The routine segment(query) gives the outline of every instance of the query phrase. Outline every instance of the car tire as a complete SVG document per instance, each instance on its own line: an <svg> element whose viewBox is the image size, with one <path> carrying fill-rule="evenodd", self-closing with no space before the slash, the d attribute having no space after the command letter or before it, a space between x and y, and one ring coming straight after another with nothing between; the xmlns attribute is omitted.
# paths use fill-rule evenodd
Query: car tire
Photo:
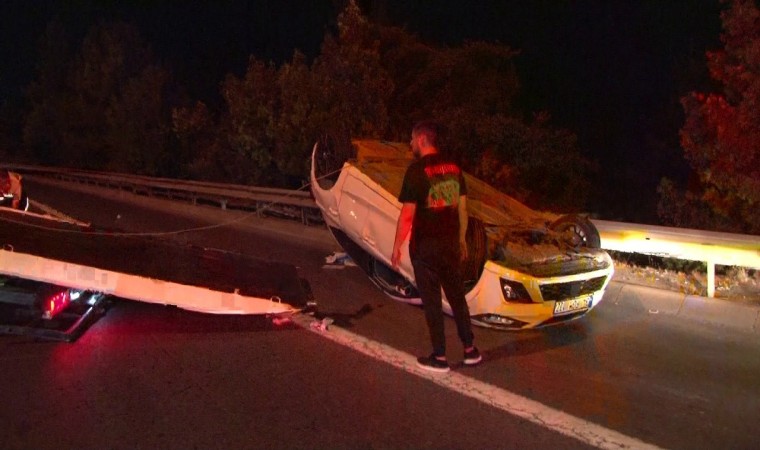
<svg viewBox="0 0 760 450"><path fill-rule="evenodd" d="M19 205L19 209L23 211L28 211L30 206L30 201L26 193L23 193L20 200Z"/></svg>
<svg viewBox="0 0 760 450"><path fill-rule="evenodd" d="M323 135L317 143L317 148L314 161L315 163L315 175L320 188L327 190L331 189L339 177L341 169L346 161L354 156L355 152L349 140L341 139L336 139L330 135Z"/></svg>
<svg viewBox="0 0 760 450"><path fill-rule="evenodd" d="M373 283L377 286L387 295L391 297L406 301L411 300L419 299L420 295L415 286L401 275L377 259L372 257L370 261L370 265L368 273Z"/></svg>
<svg viewBox="0 0 760 450"><path fill-rule="evenodd" d="M337 242L351 258L357 266L361 268L375 285L379 288L387 295L395 299L415 303L419 303L419 293L416 288L411 282L379 260L367 252L354 242L342 231L336 228L328 227Z"/></svg>
<svg viewBox="0 0 760 450"><path fill-rule="evenodd" d="M597 229L588 217L575 214L569 214L561 217L552 223L549 228L554 231L561 234L564 242L574 248L578 248L583 247L595 249L601 248L601 239Z"/></svg>
<svg viewBox="0 0 760 450"><path fill-rule="evenodd" d="M468 257L462 264L462 273L466 288L469 290L477 282L481 275L488 255L487 238L484 225L481 220L469 217L466 238L468 250Z"/></svg>

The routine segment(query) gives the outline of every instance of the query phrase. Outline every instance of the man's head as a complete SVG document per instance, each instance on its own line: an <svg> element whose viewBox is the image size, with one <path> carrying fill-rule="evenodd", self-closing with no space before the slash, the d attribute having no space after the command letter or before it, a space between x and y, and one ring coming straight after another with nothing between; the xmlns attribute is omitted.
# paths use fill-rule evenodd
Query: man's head
<svg viewBox="0 0 760 450"><path fill-rule="evenodd" d="M438 141L438 137L440 130L440 125L433 121L421 121L416 124L412 130L411 140L410 144L414 155L417 158L429 153L433 153L438 151L437 145Z"/></svg>

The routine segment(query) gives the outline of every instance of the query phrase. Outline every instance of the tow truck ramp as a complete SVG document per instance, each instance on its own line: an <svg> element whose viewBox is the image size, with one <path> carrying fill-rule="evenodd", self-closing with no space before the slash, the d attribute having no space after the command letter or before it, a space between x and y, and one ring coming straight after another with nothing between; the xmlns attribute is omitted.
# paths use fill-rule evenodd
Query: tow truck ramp
<svg viewBox="0 0 760 450"><path fill-rule="evenodd" d="M69 341L75 341L87 327L105 313L109 297L173 306L192 311L216 314L288 314L304 309L310 302L308 289L293 265L266 261L237 253L200 247L144 235L92 229L88 224L48 215L0 208L0 332Z"/></svg>

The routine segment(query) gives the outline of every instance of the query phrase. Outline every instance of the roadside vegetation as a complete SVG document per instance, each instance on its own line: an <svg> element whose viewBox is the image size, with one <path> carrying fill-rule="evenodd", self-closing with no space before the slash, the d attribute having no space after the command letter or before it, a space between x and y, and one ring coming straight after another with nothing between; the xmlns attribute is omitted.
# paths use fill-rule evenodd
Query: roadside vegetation
<svg viewBox="0 0 760 450"><path fill-rule="evenodd" d="M681 98L686 117L680 133L680 138L685 157L692 169L691 179L687 186L679 186L671 180L663 179L658 190L661 198L658 211L663 222L677 226L753 234L760 234L760 110L757 106L760 101L760 11L753 0L733 0L721 16L723 27L721 38L725 48L706 54L710 75L715 84L715 92L693 92Z"/></svg>
<svg viewBox="0 0 760 450"><path fill-rule="evenodd" d="M707 296L707 268L705 262L690 261L678 259L613 251L608 251L615 263L615 271L614 280L623 282L648 286L682 293L688 295ZM760 305L760 270L731 266L724 266L716 265L715 297L750 303Z"/></svg>

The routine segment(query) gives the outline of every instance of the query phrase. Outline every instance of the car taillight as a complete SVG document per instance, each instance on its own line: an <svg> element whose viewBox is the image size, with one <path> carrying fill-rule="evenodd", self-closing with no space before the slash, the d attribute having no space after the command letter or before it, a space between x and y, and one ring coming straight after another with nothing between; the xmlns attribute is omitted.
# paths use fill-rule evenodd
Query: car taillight
<svg viewBox="0 0 760 450"><path fill-rule="evenodd" d="M42 317L45 319L52 319L70 304L71 298L68 290L64 290L53 295L43 302L43 313Z"/></svg>

